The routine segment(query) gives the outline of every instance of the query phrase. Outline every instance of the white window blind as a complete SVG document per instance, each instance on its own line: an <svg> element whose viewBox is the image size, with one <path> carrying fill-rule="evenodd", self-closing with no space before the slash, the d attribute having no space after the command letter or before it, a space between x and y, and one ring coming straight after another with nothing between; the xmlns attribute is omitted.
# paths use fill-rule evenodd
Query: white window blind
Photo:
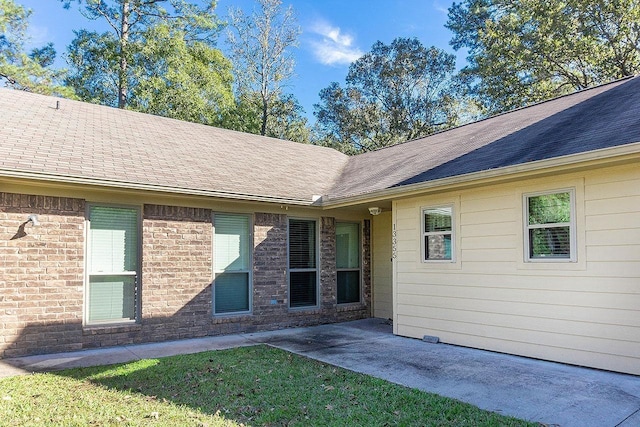
<svg viewBox="0 0 640 427"><path fill-rule="evenodd" d="M449 206L423 209L423 255L425 261L451 261L453 253L453 208Z"/></svg>
<svg viewBox="0 0 640 427"><path fill-rule="evenodd" d="M215 249L215 267L216 271L222 271L245 270L249 269L249 217L242 215L215 214Z"/></svg>
<svg viewBox="0 0 640 427"><path fill-rule="evenodd" d="M525 212L526 220L525 241L528 260L573 260L575 253L575 240L572 228L574 212L573 191L564 191L554 193L531 195L525 196Z"/></svg>
<svg viewBox="0 0 640 427"><path fill-rule="evenodd" d="M92 276L90 280L89 305L89 323L105 322L117 320L134 320L136 308L135 292L136 280L135 276Z"/></svg>
<svg viewBox="0 0 640 427"><path fill-rule="evenodd" d="M90 273L106 273L135 272L137 268L138 214L136 210L131 209L97 206L92 206L90 212Z"/></svg>
<svg viewBox="0 0 640 427"><path fill-rule="evenodd" d="M250 290L251 246L250 220L247 215L227 214L216 213L214 217L214 269L215 273L213 299L214 313L219 314L237 313L250 311Z"/></svg>
<svg viewBox="0 0 640 427"><path fill-rule="evenodd" d="M101 206L89 206L89 227L88 262L87 318L88 324L97 323L110 323L136 320L138 289L138 250L139 244L138 209Z"/></svg>

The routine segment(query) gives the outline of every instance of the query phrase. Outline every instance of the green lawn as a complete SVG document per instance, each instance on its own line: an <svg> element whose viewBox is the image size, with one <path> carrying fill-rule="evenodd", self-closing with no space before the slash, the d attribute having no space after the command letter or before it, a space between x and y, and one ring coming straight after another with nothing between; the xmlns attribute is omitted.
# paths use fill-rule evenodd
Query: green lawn
<svg viewBox="0 0 640 427"><path fill-rule="evenodd" d="M368 376L355 373L265 346L250 347L139 361L125 364L68 370L52 373L0 379L0 425L5 426L192 426L285 425L356 426L534 426L523 421L480 410L472 405L396 385Z"/></svg>

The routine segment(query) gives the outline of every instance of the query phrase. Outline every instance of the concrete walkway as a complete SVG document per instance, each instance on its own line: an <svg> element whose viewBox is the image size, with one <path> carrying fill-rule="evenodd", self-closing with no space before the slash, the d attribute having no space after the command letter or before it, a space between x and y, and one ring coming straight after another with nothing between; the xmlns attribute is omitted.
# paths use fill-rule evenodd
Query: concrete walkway
<svg viewBox="0 0 640 427"><path fill-rule="evenodd" d="M381 319L367 319L354 322L249 334L243 334L128 346L0 360L0 377L19 374L116 363L263 343L341 367L375 376L396 383L464 401L484 409L552 426L640 427L640 377L601 371L442 344L431 344L416 340L392 335L391 326Z"/></svg>

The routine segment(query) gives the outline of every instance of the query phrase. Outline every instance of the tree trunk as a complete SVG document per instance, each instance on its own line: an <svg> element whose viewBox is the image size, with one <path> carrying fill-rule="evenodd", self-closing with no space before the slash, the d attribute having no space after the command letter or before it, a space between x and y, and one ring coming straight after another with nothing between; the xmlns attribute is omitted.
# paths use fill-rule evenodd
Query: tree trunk
<svg viewBox="0 0 640 427"><path fill-rule="evenodd" d="M119 62L118 83L118 108L124 109L126 107L127 99L127 91L128 87L127 76L127 69L128 65L127 60L127 46L129 34L130 2L129 0L122 1L122 13L121 22Z"/></svg>
<svg viewBox="0 0 640 427"><path fill-rule="evenodd" d="M262 102L262 121L260 135L265 136L266 134L266 130L268 115L268 103L266 97L263 97Z"/></svg>

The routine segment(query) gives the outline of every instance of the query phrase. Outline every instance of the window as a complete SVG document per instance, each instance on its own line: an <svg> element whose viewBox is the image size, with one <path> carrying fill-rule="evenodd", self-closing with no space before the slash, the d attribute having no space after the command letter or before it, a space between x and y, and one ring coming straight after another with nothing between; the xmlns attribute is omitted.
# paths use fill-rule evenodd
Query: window
<svg viewBox="0 0 640 427"><path fill-rule="evenodd" d="M452 206L443 206L423 209L422 214L423 219L422 223L423 240L422 238L423 252L423 261L452 261L453 245L453 224L452 217L453 210Z"/></svg>
<svg viewBox="0 0 640 427"><path fill-rule="evenodd" d="M139 210L134 208L99 206L90 205L88 216L88 229L87 262L88 280L86 306L86 318L88 324L112 323L134 321L138 318L139 296Z"/></svg>
<svg viewBox="0 0 640 427"><path fill-rule="evenodd" d="M307 220L289 219L289 299L291 308L312 307L317 306L317 276L316 221L312 220Z"/></svg>
<svg viewBox="0 0 640 427"><path fill-rule="evenodd" d="M525 195L525 253L528 261L543 260L574 260L575 248L575 231L573 226L574 208L574 191L566 191L541 194Z"/></svg>
<svg viewBox="0 0 640 427"><path fill-rule="evenodd" d="M251 305L251 282L250 271L251 245L250 220L247 215L223 214L214 214L214 275L213 310L214 314L223 314L249 312Z"/></svg>
<svg viewBox="0 0 640 427"><path fill-rule="evenodd" d="M359 230L361 226L357 223L336 223L336 257L337 279L337 304L350 303L356 303L360 301L360 235Z"/></svg>

